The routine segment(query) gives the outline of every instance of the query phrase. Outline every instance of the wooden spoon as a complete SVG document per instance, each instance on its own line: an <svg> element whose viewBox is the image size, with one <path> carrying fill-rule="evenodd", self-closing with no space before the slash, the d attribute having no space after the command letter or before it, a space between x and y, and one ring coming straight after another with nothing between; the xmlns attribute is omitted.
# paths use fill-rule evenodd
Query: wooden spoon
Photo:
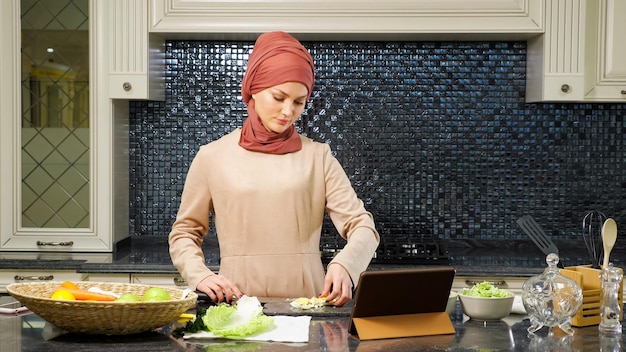
<svg viewBox="0 0 626 352"><path fill-rule="evenodd" d="M617 238L617 226L615 220L609 217L604 223L602 229L602 238L604 250L603 267L604 268L608 267L609 261L609 257L610 253L613 248Z"/></svg>

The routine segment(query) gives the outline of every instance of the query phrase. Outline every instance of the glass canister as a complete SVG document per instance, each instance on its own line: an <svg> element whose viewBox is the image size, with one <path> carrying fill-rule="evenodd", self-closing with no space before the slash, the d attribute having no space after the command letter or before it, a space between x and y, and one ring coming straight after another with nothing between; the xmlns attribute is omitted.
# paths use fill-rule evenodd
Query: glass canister
<svg viewBox="0 0 626 352"><path fill-rule="evenodd" d="M552 328L557 326L569 335L573 335L574 331L571 326L572 322L572 317L575 316L582 303L583 296L582 290L576 282L560 274L559 268L557 266L559 259L558 255L554 253L550 253L546 258L548 266L542 274L532 277L525 282L522 287L522 298L523 304L530 318L531 324L527 331L533 333L545 326L550 327L550 334L552 334Z"/></svg>

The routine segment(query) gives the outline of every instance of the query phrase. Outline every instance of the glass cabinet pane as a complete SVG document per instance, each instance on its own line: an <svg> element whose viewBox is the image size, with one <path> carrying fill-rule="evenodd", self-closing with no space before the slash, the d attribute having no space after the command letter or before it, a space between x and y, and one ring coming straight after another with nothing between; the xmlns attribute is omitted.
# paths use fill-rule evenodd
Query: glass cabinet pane
<svg viewBox="0 0 626 352"><path fill-rule="evenodd" d="M90 224L90 150L89 130L90 126L89 103L89 0L21 0L21 93L22 99L21 132L21 226L36 228L88 228Z"/></svg>

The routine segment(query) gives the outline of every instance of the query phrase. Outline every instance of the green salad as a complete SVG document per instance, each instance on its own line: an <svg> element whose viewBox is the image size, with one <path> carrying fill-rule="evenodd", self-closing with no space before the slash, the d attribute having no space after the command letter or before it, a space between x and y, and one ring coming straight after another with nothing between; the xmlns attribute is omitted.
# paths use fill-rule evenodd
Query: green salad
<svg viewBox="0 0 626 352"><path fill-rule="evenodd" d="M465 288L459 294L467 296L489 298L501 298L510 296L509 292L503 289L498 288L487 281L477 284L476 284L469 289Z"/></svg>

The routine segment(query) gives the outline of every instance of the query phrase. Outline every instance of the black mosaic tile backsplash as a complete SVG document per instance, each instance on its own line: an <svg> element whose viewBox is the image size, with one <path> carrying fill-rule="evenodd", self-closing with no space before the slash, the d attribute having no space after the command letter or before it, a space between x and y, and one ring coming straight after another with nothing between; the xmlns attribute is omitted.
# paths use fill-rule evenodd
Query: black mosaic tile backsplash
<svg viewBox="0 0 626 352"><path fill-rule="evenodd" d="M620 223L626 223L624 199L626 192L626 150L624 146L626 104L525 103L526 42L305 42L316 60L316 84L312 98L297 125L301 133L330 145L375 219L384 244L398 241L408 243L435 238L496 240L527 239L514 220L529 213L556 239L580 238L583 215L593 209L600 210ZM167 45L166 102L131 101L130 138L131 235L167 235L175 218L187 169L199 146L214 140L240 126L245 118L245 109L240 96L240 84L251 42L171 41ZM322 240L332 243L338 236L328 221Z"/></svg>

